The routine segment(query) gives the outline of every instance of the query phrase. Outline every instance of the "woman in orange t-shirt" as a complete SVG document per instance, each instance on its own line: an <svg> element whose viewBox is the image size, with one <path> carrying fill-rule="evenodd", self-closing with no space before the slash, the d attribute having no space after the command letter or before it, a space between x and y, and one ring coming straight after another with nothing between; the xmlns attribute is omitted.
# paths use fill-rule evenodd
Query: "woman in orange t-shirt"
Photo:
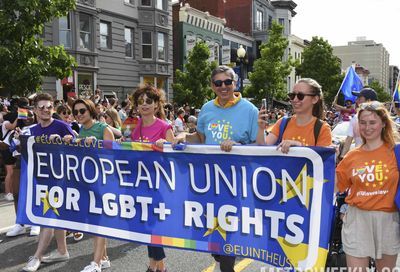
<svg viewBox="0 0 400 272"><path fill-rule="evenodd" d="M283 153L288 153L290 146L330 146L332 143L332 139L330 126L325 122L323 121L323 123L316 142L313 134L315 122L319 119L323 119L324 112L322 90L321 86L314 79L308 78L302 78L296 82L291 93L288 94L294 113L282 136L282 140L278 145L278 149L280 148ZM265 145L273 145L277 143L279 137L282 118L278 120L276 124L272 128L271 132L265 138L265 129L267 122L268 124L266 109L262 108L259 113L258 120L259 127L257 137L257 144Z"/></svg>
<svg viewBox="0 0 400 272"><path fill-rule="evenodd" d="M376 259L377 271L381 271L385 266L391 270L396 266L397 255L400 250L400 230L399 217L394 200L398 185L399 173L396 158L394 153L395 139L396 132L393 130L394 126L389 114L382 103L376 102L362 103L358 115L358 121L363 144L359 147L349 152L338 165L336 169L337 181L337 187L340 192L349 191L345 201L349 206L348 210L343 219L342 237L343 247L346 254L347 266L351 268L362 268L364 272L368 267L370 257Z"/></svg>

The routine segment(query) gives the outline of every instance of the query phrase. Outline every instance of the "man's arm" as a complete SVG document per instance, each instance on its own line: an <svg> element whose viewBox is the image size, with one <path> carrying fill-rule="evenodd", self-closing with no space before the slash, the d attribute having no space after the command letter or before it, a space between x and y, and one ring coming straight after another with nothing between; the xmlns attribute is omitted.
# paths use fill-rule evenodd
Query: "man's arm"
<svg viewBox="0 0 400 272"><path fill-rule="evenodd" d="M347 136L341 152L341 154L339 154L339 159L341 159L346 155L349 150L353 140L353 137L349 136Z"/></svg>

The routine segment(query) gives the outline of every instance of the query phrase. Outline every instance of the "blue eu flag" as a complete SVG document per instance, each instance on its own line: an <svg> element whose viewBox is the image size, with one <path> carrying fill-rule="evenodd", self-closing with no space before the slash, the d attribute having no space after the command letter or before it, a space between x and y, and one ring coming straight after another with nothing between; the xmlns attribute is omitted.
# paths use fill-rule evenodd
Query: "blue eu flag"
<svg viewBox="0 0 400 272"><path fill-rule="evenodd" d="M354 103L357 97L352 94L352 92L358 92L363 88L363 84L361 79L360 78L356 73L353 67L351 66L350 66L343 81L341 86L341 90L344 96L345 100L350 100Z"/></svg>

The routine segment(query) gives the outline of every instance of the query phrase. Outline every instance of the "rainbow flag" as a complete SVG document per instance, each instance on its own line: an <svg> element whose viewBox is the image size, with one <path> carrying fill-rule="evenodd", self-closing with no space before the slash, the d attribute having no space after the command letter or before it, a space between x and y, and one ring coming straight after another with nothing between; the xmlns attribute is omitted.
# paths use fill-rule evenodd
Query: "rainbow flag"
<svg viewBox="0 0 400 272"><path fill-rule="evenodd" d="M28 110L23 108L18 108L18 119L22 119L26 120L28 117Z"/></svg>
<svg viewBox="0 0 400 272"><path fill-rule="evenodd" d="M398 81L395 88L393 95L393 100L397 105L395 106L400 107L400 101L399 88L399 84L400 82Z"/></svg>

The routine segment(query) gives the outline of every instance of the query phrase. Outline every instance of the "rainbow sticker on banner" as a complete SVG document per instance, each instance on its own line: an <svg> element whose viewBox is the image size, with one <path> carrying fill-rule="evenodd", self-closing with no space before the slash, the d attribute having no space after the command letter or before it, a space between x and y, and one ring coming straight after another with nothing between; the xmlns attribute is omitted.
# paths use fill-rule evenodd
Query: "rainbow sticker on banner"
<svg viewBox="0 0 400 272"><path fill-rule="evenodd" d="M18 119L21 119L26 120L28 117L28 110L23 108L18 108Z"/></svg>

